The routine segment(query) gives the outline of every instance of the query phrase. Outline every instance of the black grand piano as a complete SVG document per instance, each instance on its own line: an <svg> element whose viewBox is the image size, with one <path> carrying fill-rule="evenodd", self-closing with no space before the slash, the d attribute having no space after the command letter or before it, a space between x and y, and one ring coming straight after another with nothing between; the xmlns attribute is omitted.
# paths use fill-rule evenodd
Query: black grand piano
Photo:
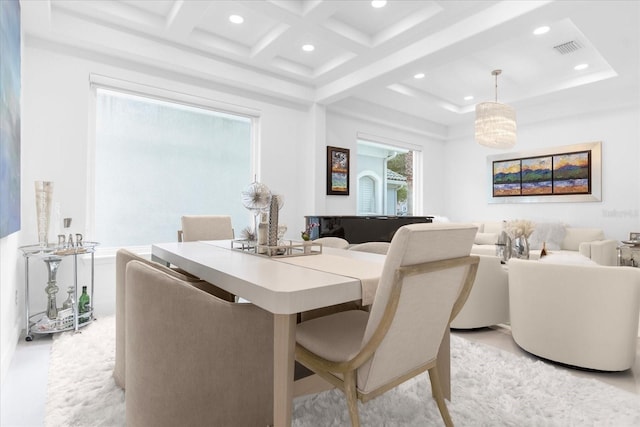
<svg viewBox="0 0 640 427"><path fill-rule="evenodd" d="M390 242L397 229L404 225L416 223L430 223L434 220L432 216L305 216L305 226L308 228L310 224L318 224L318 226L311 229L311 240L321 237L338 237L346 239L349 243L354 244L372 241L379 241Z"/></svg>

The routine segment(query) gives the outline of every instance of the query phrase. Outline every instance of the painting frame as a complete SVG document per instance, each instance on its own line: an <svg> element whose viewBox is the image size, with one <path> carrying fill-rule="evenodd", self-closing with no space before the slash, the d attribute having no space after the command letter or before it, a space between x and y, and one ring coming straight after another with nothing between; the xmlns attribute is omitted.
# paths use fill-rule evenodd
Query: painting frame
<svg viewBox="0 0 640 427"><path fill-rule="evenodd" d="M515 153L507 153L487 157L488 180L488 197L490 203L529 203L552 202L601 202L602 175L601 142L586 143Z"/></svg>
<svg viewBox="0 0 640 427"><path fill-rule="evenodd" d="M21 6L18 0L13 1L0 1L0 50L3 54L3 59L0 63L0 91L3 95L0 100L0 168L1 172L0 177L0 239L21 230L21 79L22 34L21 23Z"/></svg>
<svg viewBox="0 0 640 427"><path fill-rule="evenodd" d="M345 148L327 146L327 150L326 195L349 195L350 165L350 150Z"/></svg>

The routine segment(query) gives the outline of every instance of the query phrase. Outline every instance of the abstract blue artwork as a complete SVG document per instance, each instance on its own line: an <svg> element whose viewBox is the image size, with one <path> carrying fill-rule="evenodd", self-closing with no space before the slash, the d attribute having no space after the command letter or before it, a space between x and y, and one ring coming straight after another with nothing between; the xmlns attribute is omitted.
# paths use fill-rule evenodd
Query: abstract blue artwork
<svg viewBox="0 0 640 427"><path fill-rule="evenodd" d="M0 238L20 230L20 146L21 142L20 123L21 57L21 38L20 5L18 0L0 0L0 7L0 72Z"/></svg>

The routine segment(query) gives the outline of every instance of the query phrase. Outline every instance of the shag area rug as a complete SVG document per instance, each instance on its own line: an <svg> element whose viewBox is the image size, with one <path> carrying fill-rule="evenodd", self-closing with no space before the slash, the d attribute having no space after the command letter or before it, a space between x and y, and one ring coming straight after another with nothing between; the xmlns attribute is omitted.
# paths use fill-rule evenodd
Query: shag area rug
<svg viewBox="0 0 640 427"><path fill-rule="evenodd" d="M456 426L563 426L609 426L613 427L640 426L640 397L595 380L578 377L540 361L535 361L482 345L452 335L451 346L452 401L446 403ZM50 361L45 425L49 427L70 426L125 426L124 392L116 386L112 377L115 348L115 322L113 317L103 317L82 329L82 334L64 333L54 338ZM364 405L359 403L362 426L439 426L444 425L432 397L428 375L424 373ZM293 425L301 427L350 426L345 399L340 391L332 390L315 395L298 398L294 401Z"/></svg>

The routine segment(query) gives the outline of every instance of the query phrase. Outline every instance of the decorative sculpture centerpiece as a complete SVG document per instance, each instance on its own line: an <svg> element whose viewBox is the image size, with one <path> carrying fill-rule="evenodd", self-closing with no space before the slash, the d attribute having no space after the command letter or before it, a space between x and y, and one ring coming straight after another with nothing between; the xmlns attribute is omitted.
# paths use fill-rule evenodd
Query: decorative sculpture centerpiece
<svg viewBox="0 0 640 427"><path fill-rule="evenodd" d="M257 243L258 238L259 218L260 214L270 207L272 196L271 192L266 185L254 180L254 181L241 192L242 203L245 208L251 211L254 216L254 227L253 240Z"/></svg>

